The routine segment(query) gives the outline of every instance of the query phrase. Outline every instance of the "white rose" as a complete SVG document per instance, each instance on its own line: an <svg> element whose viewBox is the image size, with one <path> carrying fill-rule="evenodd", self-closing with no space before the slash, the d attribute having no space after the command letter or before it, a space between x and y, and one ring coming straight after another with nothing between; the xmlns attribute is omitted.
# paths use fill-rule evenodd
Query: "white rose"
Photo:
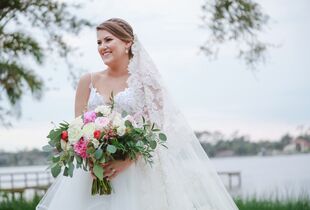
<svg viewBox="0 0 310 210"><path fill-rule="evenodd" d="M93 138L91 140L92 144L93 142L94 148L98 148L98 147L100 143L97 139Z"/></svg>
<svg viewBox="0 0 310 210"><path fill-rule="evenodd" d="M76 118L69 124L69 128L71 126L77 126L81 128L84 124L81 116L80 116Z"/></svg>
<svg viewBox="0 0 310 210"><path fill-rule="evenodd" d="M117 127L124 126L124 121L121 116L121 114L117 113L115 113L112 123L113 127Z"/></svg>
<svg viewBox="0 0 310 210"><path fill-rule="evenodd" d="M71 147L71 145L67 142L61 139L60 144L61 142L61 148L65 151L69 150Z"/></svg>
<svg viewBox="0 0 310 210"><path fill-rule="evenodd" d="M110 107L105 105L100 105L102 106L99 106L95 108L95 112L99 112L103 114L104 116L108 116L110 114L111 110L111 108Z"/></svg>
<svg viewBox="0 0 310 210"><path fill-rule="evenodd" d="M91 122L92 123L89 123L85 125L84 126L82 129L83 136L85 139L89 139L93 138L94 132L96 128L95 127L95 123Z"/></svg>
<svg viewBox="0 0 310 210"><path fill-rule="evenodd" d="M124 126L120 126L118 127L117 128L117 133L119 136L123 136L124 135L126 131L126 127Z"/></svg>
<svg viewBox="0 0 310 210"><path fill-rule="evenodd" d="M68 130L68 141L73 144L74 144L81 138L83 134L81 128L82 127L77 125L72 124L72 126L70 123Z"/></svg>

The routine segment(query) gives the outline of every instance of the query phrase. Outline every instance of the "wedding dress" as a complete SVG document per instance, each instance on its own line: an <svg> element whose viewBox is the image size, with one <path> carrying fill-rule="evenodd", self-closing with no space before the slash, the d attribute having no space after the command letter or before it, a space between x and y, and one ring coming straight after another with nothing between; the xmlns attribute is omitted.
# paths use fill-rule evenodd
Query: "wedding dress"
<svg viewBox="0 0 310 210"><path fill-rule="evenodd" d="M127 81L128 87L114 96L115 108L121 111L125 109L130 115L139 111L148 116L150 121L154 122L166 133L168 138L167 143L168 149L159 146L153 156L154 163L151 167L141 158L124 171L111 180L113 191L111 195L91 195L92 176L81 169L76 169L72 178L59 175L51 186L38 205L36 210L145 210L234 210L238 209L231 197L226 190L218 175L196 137L183 116L173 104L162 82L158 71L136 36L132 48L134 56L130 61L128 68L129 76ZM90 92L88 103L88 109L93 110L96 106L108 103L104 97L98 92L91 82L89 86Z"/></svg>

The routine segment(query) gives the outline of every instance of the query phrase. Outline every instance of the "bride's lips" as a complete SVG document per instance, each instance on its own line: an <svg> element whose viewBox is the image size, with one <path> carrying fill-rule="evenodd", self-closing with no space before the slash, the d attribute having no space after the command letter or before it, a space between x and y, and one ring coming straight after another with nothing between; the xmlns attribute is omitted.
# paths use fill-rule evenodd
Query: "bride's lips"
<svg viewBox="0 0 310 210"><path fill-rule="evenodd" d="M101 54L103 57L104 57L109 55L113 52L109 51L107 51Z"/></svg>

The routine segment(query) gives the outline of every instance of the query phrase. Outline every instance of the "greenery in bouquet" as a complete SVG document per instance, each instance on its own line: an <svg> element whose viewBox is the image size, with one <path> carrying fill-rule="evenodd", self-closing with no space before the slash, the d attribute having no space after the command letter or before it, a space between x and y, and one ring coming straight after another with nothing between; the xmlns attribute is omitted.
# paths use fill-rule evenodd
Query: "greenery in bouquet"
<svg viewBox="0 0 310 210"><path fill-rule="evenodd" d="M47 137L49 140L47 145L42 148L46 151L52 151L49 167L53 176L56 177L62 172L63 175L72 177L75 168L81 168L92 173L95 177L92 184L92 195L97 194L111 194L112 188L110 181L103 176L104 172L102 165L113 160L124 160L128 158L135 161L139 155L151 166L153 162L152 155L158 145L168 148L165 144L167 137L156 125L145 118L142 114L138 113L131 115L125 112L119 113L114 108L113 99L111 105L104 105L98 106L95 110L85 112L80 116L74 119L71 123L63 122L50 131Z"/></svg>

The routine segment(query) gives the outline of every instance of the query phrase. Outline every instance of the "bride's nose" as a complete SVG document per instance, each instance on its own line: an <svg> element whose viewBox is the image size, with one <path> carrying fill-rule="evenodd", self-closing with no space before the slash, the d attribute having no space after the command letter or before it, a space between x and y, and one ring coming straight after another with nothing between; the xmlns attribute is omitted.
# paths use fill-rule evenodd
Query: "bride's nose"
<svg viewBox="0 0 310 210"><path fill-rule="evenodd" d="M106 50L110 48L106 45L100 45L98 48L100 53L102 53Z"/></svg>

